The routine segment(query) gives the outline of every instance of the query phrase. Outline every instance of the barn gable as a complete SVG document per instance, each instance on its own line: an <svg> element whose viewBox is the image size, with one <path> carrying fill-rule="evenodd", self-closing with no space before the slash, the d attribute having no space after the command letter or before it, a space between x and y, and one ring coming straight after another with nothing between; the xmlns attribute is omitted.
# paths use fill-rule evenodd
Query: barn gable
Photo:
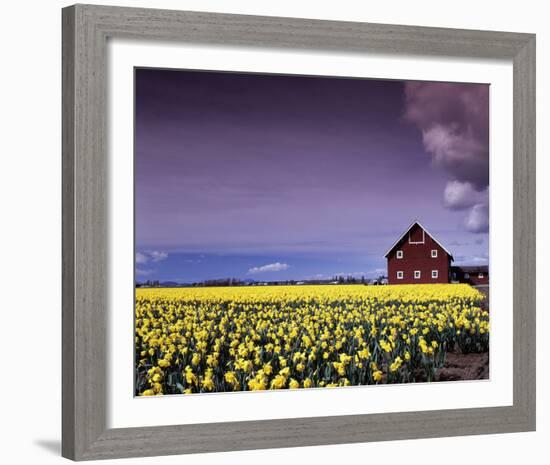
<svg viewBox="0 0 550 465"><path fill-rule="evenodd" d="M432 235L417 221L414 221L386 252L384 256L387 258L399 245L405 241L407 241L411 244L424 244L426 241L426 236L429 236L436 244L440 246L443 251L448 255L451 261L454 261L453 255Z"/></svg>

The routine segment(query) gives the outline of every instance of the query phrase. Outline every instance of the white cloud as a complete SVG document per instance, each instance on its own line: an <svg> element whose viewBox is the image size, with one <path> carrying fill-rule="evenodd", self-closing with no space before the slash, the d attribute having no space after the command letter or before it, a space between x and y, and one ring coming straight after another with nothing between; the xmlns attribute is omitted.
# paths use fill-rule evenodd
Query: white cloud
<svg viewBox="0 0 550 465"><path fill-rule="evenodd" d="M469 208L480 203L485 203L488 198L488 189L481 191L476 190L472 183L468 182L462 182L454 180L455 181L449 181L446 186L444 192L444 206L449 209L454 210L461 210Z"/></svg>
<svg viewBox="0 0 550 465"><path fill-rule="evenodd" d="M136 264L144 264L150 262L159 262L167 258L168 256L167 252L157 251L148 251L146 252L136 252L135 258Z"/></svg>
<svg viewBox="0 0 550 465"><path fill-rule="evenodd" d="M489 193L487 188L481 191L476 190L475 186L469 182L462 182L454 180L447 183L444 193L444 206L451 210L469 210L465 219L465 227L467 231L474 233L484 233L489 231ZM475 241L479 244L481 242Z"/></svg>
<svg viewBox="0 0 550 465"><path fill-rule="evenodd" d="M472 207L465 221L465 225L466 229L470 232L477 233L485 233L489 231L489 208L487 204L477 204Z"/></svg>
<svg viewBox="0 0 550 465"><path fill-rule="evenodd" d="M159 251L153 251L149 252L149 254L150 257L153 262L158 262L163 260L167 258L168 256L169 255L165 252Z"/></svg>
<svg viewBox="0 0 550 465"><path fill-rule="evenodd" d="M136 264L143 264L148 262L148 258L145 254L138 252L137 252L135 256L135 260Z"/></svg>
<svg viewBox="0 0 550 465"><path fill-rule="evenodd" d="M275 272L287 270L289 267L289 265L284 263L277 262L275 263L269 264L257 267L250 268L248 271L248 274L255 274L267 272Z"/></svg>

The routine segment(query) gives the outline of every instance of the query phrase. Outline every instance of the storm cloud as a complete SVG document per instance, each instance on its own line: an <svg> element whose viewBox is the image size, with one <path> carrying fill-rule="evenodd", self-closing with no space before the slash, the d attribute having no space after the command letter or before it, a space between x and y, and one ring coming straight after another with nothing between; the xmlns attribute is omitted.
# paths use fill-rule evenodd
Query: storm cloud
<svg viewBox="0 0 550 465"><path fill-rule="evenodd" d="M434 165L444 170L450 178L444 191L444 206L452 210L470 209L465 220L466 230L473 232L485 232L488 228L489 144L489 85L423 82L406 82L405 87L405 119L418 127L422 133L422 139L425 150L430 154Z"/></svg>

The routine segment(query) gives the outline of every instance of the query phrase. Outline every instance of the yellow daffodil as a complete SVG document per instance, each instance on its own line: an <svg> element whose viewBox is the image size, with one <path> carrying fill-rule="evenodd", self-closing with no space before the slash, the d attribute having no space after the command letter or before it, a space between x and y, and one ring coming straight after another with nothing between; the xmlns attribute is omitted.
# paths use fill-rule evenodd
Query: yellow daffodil
<svg viewBox="0 0 550 465"><path fill-rule="evenodd" d="M135 326L136 394L144 396L224 390L252 390L347 386L353 384L413 381L417 373L431 374L441 364L447 350L457 347L464 351L487 351L489 339L489 313L484 307L483 294L468 285L438 284L434 285L350 286L244 286L220 288L136 289Z"/></svg>

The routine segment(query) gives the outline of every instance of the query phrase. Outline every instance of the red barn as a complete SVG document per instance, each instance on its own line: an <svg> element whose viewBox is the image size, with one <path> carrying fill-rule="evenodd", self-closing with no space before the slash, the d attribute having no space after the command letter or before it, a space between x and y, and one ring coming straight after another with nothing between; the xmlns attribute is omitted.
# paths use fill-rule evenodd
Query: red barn
<svg viewBox="0 0 550 465"><path fill-rule="evenodd" d="M451 279L451 263L454 259L451 253L428 232L419 222L415 221L392 246L385 255L387 259L388 283L393 284L445 283L449 283Z"/></svg>

